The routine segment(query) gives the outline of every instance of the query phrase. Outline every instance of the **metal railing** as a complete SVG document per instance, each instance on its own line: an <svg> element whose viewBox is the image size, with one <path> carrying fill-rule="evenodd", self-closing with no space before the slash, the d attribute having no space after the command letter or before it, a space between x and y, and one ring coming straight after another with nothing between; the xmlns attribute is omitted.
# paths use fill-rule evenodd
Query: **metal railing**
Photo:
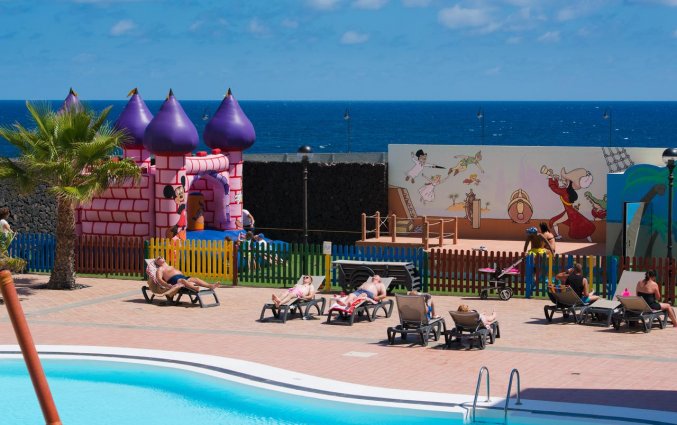
<svg viewBox="0 0 677 425"><path fill-rule="evenodd" d="M516 375L517 377L517 400L515 405L521 405L520 390L520 377L518 369L515 368L511 370L506 398L505 400L504 413L504 421L507 423L508 406L510 398L511 388L513 380L513 376Z"/></svg>
<svg viewBox="0 0 677 425"><path fill-rule="evenodd" d="M484 402L491 402L490 395L490 382L489 371L486 366L482 366L479 372L477 384L472 408L472 422L475 422L475 414L477 401L479 394L481 384L481 380L483 372L486 372L486 377L487 397Z"/></svg>

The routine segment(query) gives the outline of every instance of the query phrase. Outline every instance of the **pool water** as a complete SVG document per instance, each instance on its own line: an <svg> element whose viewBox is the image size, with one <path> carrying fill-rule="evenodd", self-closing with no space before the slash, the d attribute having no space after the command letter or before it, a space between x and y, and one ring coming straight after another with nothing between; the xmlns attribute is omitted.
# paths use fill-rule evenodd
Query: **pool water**
<svg viewBox="0 0 677 425"><path fill-rule="evenodd" d="M451 414L416 410L373 407L295 396L240 384L188 371L140 364L85 360L43 360L43 364L62 422L69 425L141 424L145 425L230 424L254 424L258 425L279 424L373 424L376 416L379 422L391 425L406 424L462 424L461 420ZM0 423L8 425L17 424L38 424L44 422L25 364L22 360L1 360L0 365Z"/></svg>

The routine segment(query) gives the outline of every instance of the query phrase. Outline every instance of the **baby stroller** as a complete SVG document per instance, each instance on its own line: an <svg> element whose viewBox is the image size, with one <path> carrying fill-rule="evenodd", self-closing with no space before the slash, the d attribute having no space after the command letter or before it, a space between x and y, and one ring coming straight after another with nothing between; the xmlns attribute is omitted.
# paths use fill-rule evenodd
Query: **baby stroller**
<svg viewBox="0 0 677 425"><path fill-rule="evenodd" d="M489 295L489 292L497 292L500 299L507 301L513 296L513 289L508 284L508 277L519 275L520 271L516 267L525 259L521 258L505 268L501 268L496 265L494 268L483 268L478 271L485 273L490 273L491 277L489 282L489 286L483 287L480 291L480 299L487 299Z"/></svg>

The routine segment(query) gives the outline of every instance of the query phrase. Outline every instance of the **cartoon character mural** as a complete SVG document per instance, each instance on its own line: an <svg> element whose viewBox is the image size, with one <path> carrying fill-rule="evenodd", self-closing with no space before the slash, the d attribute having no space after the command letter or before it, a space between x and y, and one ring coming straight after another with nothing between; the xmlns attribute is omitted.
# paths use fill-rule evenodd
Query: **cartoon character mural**
<svg viewBox="0 0 677 425"><path fill-rule="evenodd" d="M469 177L463 180L463 184L470 185L472 184L479 185L480 183L481 182L476 173L473 173L469 175Z"/></svg>
<svg viewBox="0 0 677 425"><path fill-rule="evenodd" d="M521 188L519 188L512 193L507 208L508 215L513 222L520 224L527 223L531 218L533 214L533 208L528 193Z"/></svg>
<svg viewBox="0 0 677 425"><path fill-rule="evenodd" d="M420 175L427 181L424 185L419 188L420 200L424 204L434 201L435 197L435 188L447 179L448 176L442 179L441 175L434 175L429 178L422 174Z"/></svg>
<svg viewBox="0 0 677 425"><path fill-rule="evenodd" d="M414 164L406 173L405 181L410 181L413 185L415 182L415 178L419 176L425 167L431 168L435 168L444 169L445 167L433 164L427 164L427 154L422 149L418 149L415 154L412 151L411 155L411 159Z"/></svg>
<svg viewBox="0 0 677 425"><path fill-rule="evenodd" d="M588 188L593 182L593 176L589 171L582 168L577 168L567 172L565 168L562 168L560 175L554 174L553 170L543 165L541 168L540 173L548 176L548 185L551 190L560 197L564 210L549 220L549 225L554 231L556 239L560 239L559 225L564 224L568 226L568 237L572 239L585 239L592 243L591 236L594 232L596 228L595 224L579 212L579 205L574 205L578 198L577 190L584 188Z"/></svg>
<svg viewBox="0 0 677 425"><path fill-rule="evenodd" d="M594 197L590 191L585 191L584 195L589 202L591 203L592 207L591 214L595 220L602 220L606 219L607 213L607 194L604 195L602 199Z"/></svg>
<svg viewBox="0 0 677 425"><path fill-rule="evenodd" d="M163 190L163 196L168 199L173 199L177 206L176 214L179 214L179 221L173 226L168 229L166 236L168 238L177 238L182 240L186 240L186 227L187 225L185 197L185 186L186 180L185 176L181 176L181 185L174 187L171 185L166 185Z"/></svg>
<svg viewBox="0 0 677 425"><path fill-rule="evenodd" d="M481 149L476 154L472 156L468 155L456 155L453 157L459 159L458 163L453 167L449 168L448 175L452 174L455 176L467 169L469 165L475 165L483 174L484 172L480 163L482 159Z"/></svg>

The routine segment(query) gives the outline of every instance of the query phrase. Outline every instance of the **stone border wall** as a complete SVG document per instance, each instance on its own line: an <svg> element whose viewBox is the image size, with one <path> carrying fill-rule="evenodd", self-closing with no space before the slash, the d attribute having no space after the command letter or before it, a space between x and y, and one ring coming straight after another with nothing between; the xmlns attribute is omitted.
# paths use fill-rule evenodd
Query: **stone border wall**
<svg viewBox="0 0 677 425"><path fill-rule="evenodd" d="M55 229L56 215L56 202L53 196L48 193L44 188L38 188L35 193L28 195L19 195L15 186L7 182L0 182L0 207L5 206L10 208L10 216L8 220L12 229L16 232L33 233L54 233Z"/></svg>
<svg viewBox="0 0 677 425"><path fill-rule="evenodd" d="M315 243L330 240L336 243L351 244L360 238L361 226L360 216L363 211L369 215L378 210L385 216L387 212L387 163L328 163L310 162L309 167L308 191L309 241ZM249 160L244 163L244 205L255 217L257 226L267 237L292 242L301 242L303 222L303 165L299 162L266 162ZM15 187L5 182L0 182L0 206L7 206L11 209L10 224L15 231L34 233L53 233L56 214L56 202L44 189L39 189L35 194L20 196ZM299 230L268 230L264 228L293 229ZM324 230L319 232L311 230Z"/></svg>

